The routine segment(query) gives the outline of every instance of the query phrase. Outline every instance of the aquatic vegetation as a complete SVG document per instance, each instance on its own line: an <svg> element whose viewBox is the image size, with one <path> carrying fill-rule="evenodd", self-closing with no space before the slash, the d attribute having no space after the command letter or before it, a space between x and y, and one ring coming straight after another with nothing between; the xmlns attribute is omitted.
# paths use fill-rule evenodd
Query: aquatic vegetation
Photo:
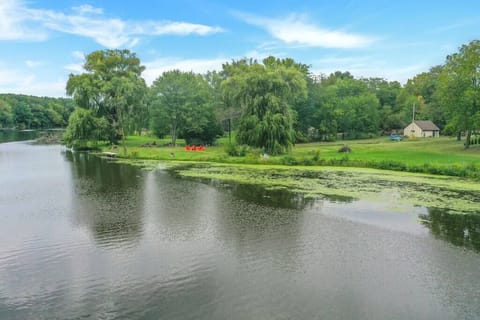
<svg viewBox="0 0 480 320"><path fill-rule="evenodd" d="M300 193L307 197L317 198L324 197L342 197L356 199L367 199L373 201L389 201L393 203L406 204L445 209L452 213L480 213L480 185L472 181L451 177L395 172L361 168L319 167L315 168L309 167L268 166L256 165L233 165L202 163L171 163L168 169L183 177L214 180L234 183L258 185L273 190L283 189L296 193Z"/></svg>

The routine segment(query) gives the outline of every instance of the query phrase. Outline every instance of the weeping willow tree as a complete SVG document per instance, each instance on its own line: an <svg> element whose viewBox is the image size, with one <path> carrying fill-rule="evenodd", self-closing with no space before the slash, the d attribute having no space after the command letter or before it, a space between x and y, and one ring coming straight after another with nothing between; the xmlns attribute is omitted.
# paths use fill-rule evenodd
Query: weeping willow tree
<svg viewBox="0 0 480 320"><path fill-rule="evenodd" d="M86 60L83 66L85 72L78 75L70 74L67 84L67 94L73 97L78 107L88 110L92 110L95 117L103 118L107 121L109 129L109 141L115 145L121 137L124 153L127 153L125 142L128 126L135 118L134 116L144 112L143 101L146 91L146 85L141 75L145 68L140 62L135 53L125 50L110 50L95 51L86 56Z"/></svg>
<svg viewBox="0 0 480 320"><path fill-rule="evenodd" d="M308 71L308 67L296 63L291 59L277 59L273 57L265 58L261 64L256 61L244 59L223 65L227 78L222 85L228 102L241 108L242 113L237 130L237 142L243 144L264 149L266 153L274 154L283 153L289 150L293 144L295 133L293 126L296 115L290 106L297 100L306 98L307 92L307 83L306 78Z"/></svg>

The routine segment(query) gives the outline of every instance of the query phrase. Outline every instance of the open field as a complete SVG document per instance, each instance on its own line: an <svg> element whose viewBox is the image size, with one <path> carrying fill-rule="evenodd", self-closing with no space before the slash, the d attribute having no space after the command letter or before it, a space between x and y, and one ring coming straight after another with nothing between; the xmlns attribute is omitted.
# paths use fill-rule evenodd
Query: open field
<svg viewBox="0 0 480 320"><path fill-rule="evenodd" d="M441 164L474 164L480 162L480 148L473 146L469 150L464 149L463 142L459 142L452 138L446 137L441 138L407 139L400 142L395 142L391 141L387 138L383 138L319 144L305 144L297 145L293 153L296 156L305 156L316 149L320 150L320 157L326 159L340 159L345 156L337 151L344 143L351 147L352 151L348 156L350 160L355 160L368 161L372 160L379 161L398 161L406 164L417 165L422 165L426 163L434 165Z"/></svg>
<svg viewBox="0 0 480 320"><path fill-rule="evenodd" d="M223 145L229 140L220 139L218 146L207 147L205 151L199 152L185 151L183 145L185 141L179 140L178 142L181 146L174 147L168 146L169 140L149 137L130 136L127 140L128 153L126 159L194 161L247 164L284 165L305 165L309 166L322 165L350 167L361 167L436 174L465 177L480 179L480 146L472 146L466 151L463 146L463 142L448 137L405 140L400 142L394 142L385 137L374 139L301 144L294 146L289 154L273 156L263 156L260 151L248 148L243 150L243 156L232 156L228 155ZM338 151L344 145L348 145L353 152L347 153L339 153ZM150 144L155 140L156 146L147 147L141 145ZM111 151L106 146L103 151Z"/></svg>

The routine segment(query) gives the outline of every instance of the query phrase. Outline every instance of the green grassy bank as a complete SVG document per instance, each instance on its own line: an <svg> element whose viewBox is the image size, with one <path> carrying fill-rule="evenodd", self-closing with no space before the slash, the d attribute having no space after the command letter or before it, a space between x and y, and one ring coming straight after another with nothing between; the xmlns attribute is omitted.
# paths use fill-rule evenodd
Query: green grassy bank
<svg viewBox="0 0 480 320"><path fill-rule="evenodd" d="M258 150L241 147L237 147L239 156L230 156L226 151L226 139L221 139L218 146L207 147L205 151L197 152L184 150L184 141L180 140L177 147L168 146L169 140L161 140L150 137L130 136L127 140L128 153L124 158L140 160L167 160L209 162L235 164L289 165L294 166L333 166L370 168L419 173L424 173L471 178L476 180L480 179L480 147L474 146L466 150L463 146L463 142L447 137L440 138L410 139L399 142L394 142L385 137L374 139L301 144L294 146L289 154L274 156L265 156ZM349 153L339 153L338 150L344 145L348 145L353 150ZM108 147L104 146L102 151L113 151Z"/></svg>

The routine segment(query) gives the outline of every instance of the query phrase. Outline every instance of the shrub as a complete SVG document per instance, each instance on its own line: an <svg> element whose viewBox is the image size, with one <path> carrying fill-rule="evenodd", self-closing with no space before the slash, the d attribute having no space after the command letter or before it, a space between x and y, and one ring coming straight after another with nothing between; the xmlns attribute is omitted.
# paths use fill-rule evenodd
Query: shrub
<svg viewBox="0 0 480 320"><path fill-rule="evenodd" d="M224 149L227 154L231 156L238 156L242 157L246 156L250 149L248 146L244 145L240 145L240 146L233 142L228 142L224 145Z"/></svg>
<svg viewBox="0 0 480 320"><path fill-rule="evenodd" d="M344 145L337 151L340 153L350 153L352 151L350 147L348 145Z"/></svg>
<svg viewBox="0 0 480 320"><path fill-rule="evenodd" d="M238 152L237 148L238 148L236 143L228 142L224 144L224 149L227 154L231 156L237 156Z"/></svg>
<svg viewBox="0 0 480 320"><path fill-rule="evenodd" d="M281 158L281 163L284 165L297 165L298 163L296 158L290 155L286 155Z"/></svg>

